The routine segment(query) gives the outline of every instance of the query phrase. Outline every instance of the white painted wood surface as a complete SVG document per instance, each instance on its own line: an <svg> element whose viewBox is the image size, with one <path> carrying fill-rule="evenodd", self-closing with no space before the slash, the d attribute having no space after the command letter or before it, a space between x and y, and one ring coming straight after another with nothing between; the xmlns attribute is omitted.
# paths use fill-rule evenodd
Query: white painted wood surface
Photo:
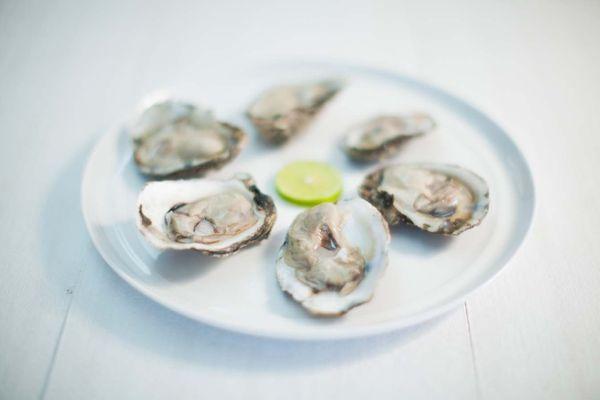
<svg viewBox="0 0 600 400"><path fill-rule="evenodd" d="M338 6L321 1L289 2L132 2L24 1L0 1L0 117L2 144L0 148L0 244L0 399L240 398L575 399L600 398L600 215L594 208L600 201L600 104L600 1L540 2L360 2ZM199 74L209 74L225 62L251 63L289 57L324 58L364 63L409 73L437 84L473 102L507 128L529 159L536 182L538 202L534 223L526 243L497 279L471 296L463 308L417 328L368 339L333 343L290 343L246 337L204 326L169 312L129 288L102 261L87 237L79 208L79 187L82 167L94 141L145 93L168 82L184 82Z"/></svg>

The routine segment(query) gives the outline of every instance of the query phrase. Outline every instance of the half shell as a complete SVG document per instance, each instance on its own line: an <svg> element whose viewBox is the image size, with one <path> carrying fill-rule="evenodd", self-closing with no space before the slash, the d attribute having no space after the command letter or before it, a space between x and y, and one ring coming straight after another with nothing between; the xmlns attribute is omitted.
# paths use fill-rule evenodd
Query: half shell
<svg viewBox="0 0 600 400"><path fill-rule="evenodd" d="M359 161L368 161L377 160L389 157L397 153L401 144L406 140L416 136L419 136L432 130L436 126L433 120L428 114L418 113L403 116L399 115L386 115L377 117L367 121L352 128L346 133L342 145L343 149L351 159Z"/></svg>
<svg viewBox="0 0 600 400"><path fill-rule="evenodd" d="M324 203L302 212L297 216L289 230L276 262L276 272L278 281L282 289L312 314L323 316L339 316L354 307L369 301L372 297L377 283L384 271L387 264L387 252L390 236L387 224L378 211L367 202L359 198L336 203Z"/></svg>
<svg viewBox="0 0 600 400"><path fill-rule="evenodd" d="M268 142L275 144L280 144L286 141L296 134L307 125L322 107L338 93L342 86L339 81L327 80L318 82L295 85L284 85L273 87L265 92L249 107L247 114L264 139Z"/></svg>
<svg viewBox="0 0 600 400"><path fill-rule="evenodd" d="M200 109L189 103L168 100L154 104L144 110L130 126L129 132L134 142L134 159L140 171L149 176L159 178L185 177L202 174L208 170L219 168L237 155L246 143L246 134L238 127L216 120L210 111Z"/></svg>
<svg viewBox="0 0 600 400"><path fill-rule="evenodd" d="M248 174L239 174L229 180L200 179L152 182L146 185L138 197L137 210L137 227L147 240L157 248L181 250L192 249L212 256L223 256L232 254L245 247L263 240L268 237L276 219L276 210L272 198L262 193Z"/></svg>
<svg viewBox="0 0 600 400"><path fill-rule="evenodd" d="M457 235L479 224L488 212L489 204L489 190L485 181L473 172L459 166L444 164L421 163L417 164L396 164L379 169L367 175L359 189L359 194L378 209L390 225L395 225L401 222L412 224L428 232L450 235Z"/></svg>

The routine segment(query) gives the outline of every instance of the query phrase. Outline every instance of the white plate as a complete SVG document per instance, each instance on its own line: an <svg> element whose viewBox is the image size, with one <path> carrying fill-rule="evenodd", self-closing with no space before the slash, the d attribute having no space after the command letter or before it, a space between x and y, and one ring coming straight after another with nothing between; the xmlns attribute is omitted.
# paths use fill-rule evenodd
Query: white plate
<svg viewBox="0 0 600 400"><path fill-rule="evenodd" d="M196 320L230 330L271 337L303 339L331 339L363 336L409 326L434 317L460 304L466 295L496 275L522 243L531 221L534 207L534 190L530 171L521 153L505 132L493 121L465 102L432 86L397 74L365 68L324 64L297 64L269 66L237 74L227 73L170 91L173 95L210 105L219 118L244 126L251 137L248 146L234 162L210 176L227 177L237 170L252 173L261 189L275 198L279 217L269 239L230 258L215 259L192 252L158 252L145 242L134 226L136 196L146 182L137 172L131 156L132 148L128 137L119 129L110 130L97 144L85 169L82 187L82 208L91 237L99 252L116 273L138 290L166 307ZM345 196L353 196L360 180L371 167L357 167L348 162L337 146L340 134L350 125L381 112L404 112L421 109L432 114L439 126L433 133L406 143L396 160L458 163L484 177L490 186L491 204L489 214L480 226L453 238L431 235L409 227L393 228L389 265L372 301L337 319L312 318L278 289L274 272L274 259L289 224L302 208L287 204L275 194L273 179L277 169L293 159L327 160L344 173ZM325 109L305 132L284 146L273 149L261 143L243 115L244 108L262 90L274 83L331 76L346 78L347 86Z"/></svg>

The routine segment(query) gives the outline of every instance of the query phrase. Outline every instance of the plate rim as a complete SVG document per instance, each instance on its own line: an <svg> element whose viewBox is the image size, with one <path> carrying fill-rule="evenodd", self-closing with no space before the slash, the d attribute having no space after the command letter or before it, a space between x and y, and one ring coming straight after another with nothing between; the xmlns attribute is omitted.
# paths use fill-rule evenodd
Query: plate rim
<svg viewBox="0 0 600 400"><path fill-rule="evenodd" d="M97 235L91 219L90 203L86 199L87 188L90 184L90 173L92 162L97 156L103 141L108 139L111 132L121 131L122 123L113 123L95 142L93 149L89 154L83 171L80 194L81 208L86 228L94 246L104 261L115 273L132 287L154 302L187 318L224 330L252 336L283 340L306 341L323 341L360 338L377 335L414 326L443 315L461 305L474 292L484 287L500 274L527 240L530 234L537 207L537 197L533 174L528 161L523 152L509 133L485 112L474 106L469 102L436 85L404 73L382 68L355 63L318 61L299 61L292 62L258 64L266 69L275 67L279 68L291 65L295 66L326 67L380 75L414 85L452 101L469 112L478 116L502 133L506 142L522 164L524 174L523 179L529 184L531 208L520 241L510 249L503 262L502 266L473 285L465 289L452 300L411 316L361 326L347 327L309 327L299 332L292 329L262 329L258 326L254 327L238 323L233 319L227 319L191 313L186 308L157 296L150 288L142 284L113 264L112 258L100 243L101 239Z"/></svg>

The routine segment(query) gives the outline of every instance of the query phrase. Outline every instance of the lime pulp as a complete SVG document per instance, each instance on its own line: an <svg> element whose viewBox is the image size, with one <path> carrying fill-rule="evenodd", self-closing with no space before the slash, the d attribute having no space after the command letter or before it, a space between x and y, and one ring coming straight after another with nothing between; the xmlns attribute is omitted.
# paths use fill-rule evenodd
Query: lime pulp
<svg viewBox="0 0 600 400"><path fill-rule="evenodd" d="M326 202L334 202L340 197L343 187L341 175L337 169L327 163L310 161L297 161L286 165L277 174L275 180L276 190L281 197L290 202L297 204L309 206L315 205Z"/></svg>

